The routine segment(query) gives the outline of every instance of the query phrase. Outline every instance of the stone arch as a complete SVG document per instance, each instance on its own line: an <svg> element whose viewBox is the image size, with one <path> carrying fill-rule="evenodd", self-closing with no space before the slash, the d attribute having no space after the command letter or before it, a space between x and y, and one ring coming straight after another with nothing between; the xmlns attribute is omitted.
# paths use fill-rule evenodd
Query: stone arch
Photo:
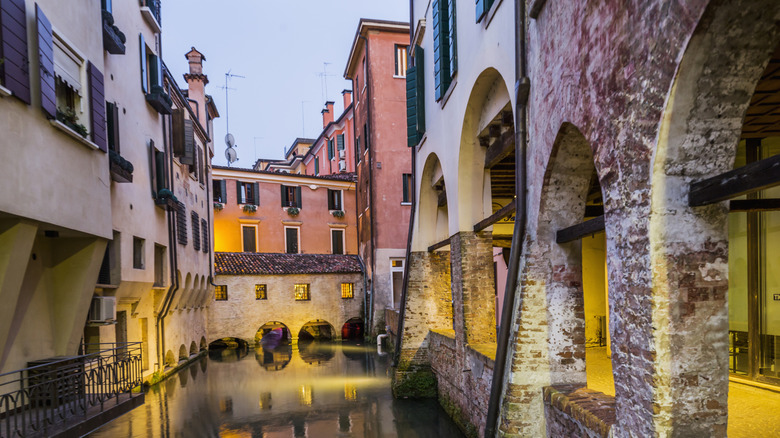
<svg viewBox="0 0 780 438"><path fill-rule="evenodd" d="M173 309L181 309L180 305L182 305L186 302L184 301L189 294L192 289L193 285L193 278L192 274L188 272L185 277L183 284L180 280L180 287L177 294L174 298Z"/></svg>
<svg viewBox="0 0 780 438"><path fill-rule="evenodd" d="M292 340L292 334L288 326L281 322L277 321L269 321L259 327L255 335L254 340L255 344L260 343L267 335L271 336L265 341L274 343L281 342L288 342Z"/></svg>
<svg viewBox="0 0 780 438"><path fill-rule="evenodd" d="M335 330L332 324L327 321L320 319L314 319L316 320L309 321L304 324L299 331L297 336L299 341L318 340L334 340L339 337L340 333Z"/></svg>
<svg viewBox="0 0 780 438"><path fill-rule="evenodd" d="M172 367L176 365L177 361L175 356L172 350L168 350L166 353L165 358L165 366L168 367Z"/></svg>
<svg viewBox="0 0 780 438"><path fill-rule="evenodd" d="M189 356L188 351L185 345L181 343L179 350L178 359L179 361L186 360L187 360Z"/></svg>
<svg viewBox="0 0 780 438"><path fill-rule="evenodd" d="M654 309L652 322L654 330L654 422L656 434L685 435L725 435L728 412L728 245L728 206L723 202L701 207L688 207L689 184L727 171L732 168L743 128L743 122L757 84L780 41L780 4L772 0L741 1L714 1L709 4L686 48L666 101L653 160L651 196L650 239L652 278L652 301L671 303ZM695 292L707 289L705 294Z"/></svg>
<svg viewBox="0 0 780 438"><path fill-rule="evenodd" d="M341 340L362 340L365 332L364 322L362 318L358 317L353 317L344 322L341 328Z"/></svg>
<svg viewBox="0 0 780 438"><path fill-rule="evenodd" d="M208 344L207 340L204 335L202 338L201 336L199 348L201 352L202 351L208 349Z"/></svg>
<svg viewBox="0 0 780 438"><path fill-rule="evenodd" d="M190 343L189 355L192 356L197 354L199 350L197 345L194 340Z"/></svg>
<svg viewBox="0 0 780 438"><path fill-rule="evenodd" d="M440 162L436 153L432 153L427 157L419 184L419 230L418 237L420 245L428 246L446 239L450 234L449 226L448 207L446 203L440 206L439 197L446 196L446 179Z"/></svg>

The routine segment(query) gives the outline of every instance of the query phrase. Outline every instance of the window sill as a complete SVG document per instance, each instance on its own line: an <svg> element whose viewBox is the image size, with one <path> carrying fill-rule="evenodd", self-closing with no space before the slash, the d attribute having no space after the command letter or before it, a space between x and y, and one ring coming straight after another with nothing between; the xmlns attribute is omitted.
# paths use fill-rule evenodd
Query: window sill
<svg viewBox="0 0 780 438"><path fill-rule="evenodd" d="M12 96L12 91L1 85L0 86L0 97L3 97L1 98Z"/></svg>
<svg viewBox="0 0 780 438"><path fill-rule="evenodd" d="M451 96L455 87L456 87L457 83L457 76L453 77L448 89L442 99L441 98L439 102L440 104L440 108L443 109Z"/></svg>
<svg viewBox="0 0 780 438"><path fill-rule="evenodd" d="M410 202L401 202L401 204L399 205L406 206L410 206L413 204Z"/></svg>
<svg viewBox="0 0 780 438"><path fill-rule="evenodd" d="M161 27L154 16L153 11L148 7L144 6L139 9L144 19L150 27L155 33L161 33Z"/></svg>
<svg viewBox="0 0 780 438"><path fill-rule="evenodd" d="M101 150L96 144L85 138L63 123L55 119L52 119L49 121L51 125L67 134L69 136L91 149L96 150Z"/></svg>
<svg viewBox="0 0 780 438"><path fill-rule="evenodd" d="M406 76L394 75L393 74L393 78L398 79L406 79Z"/></svg>
<svg viewBox="0 0 780 438"><path fill-rule="evenodd" d="M496 0L489 11L483 16L482 21L485 30L486 29L487 29L492 21L492 20L496 13L497 9L502 2L502 0Z"/></svg>

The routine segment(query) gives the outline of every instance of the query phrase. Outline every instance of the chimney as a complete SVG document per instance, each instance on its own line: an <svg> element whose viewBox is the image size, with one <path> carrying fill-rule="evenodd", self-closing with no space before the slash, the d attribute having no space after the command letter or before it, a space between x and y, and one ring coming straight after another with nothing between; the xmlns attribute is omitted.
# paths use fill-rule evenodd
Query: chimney
<svg viewBox="0 0 780 438"><path fill-rule="evenodd" d="M334 108L334 103L336 102L331 101L327 101L325 104L326 108L321 111L323 120L323 129L330 123L334 121L334 114L333 116Z"/></svg>
<svg viewBox="0 0 780 438"><path fill-rule="evenodd" d="M346 89L342 91L344 108L346 109L352 102L352 90L348 90Z"/></svg>
<svg viewBox="0 0 780 438"><path fill-rule="evenodd" d="M189 64L189 73L184 75L184 79L188 82L188 97L199 103L190 102L193 110L197 112L199 120L204 124L206 123L206 109L205 86L209 82L207 76L203 73L202 64L207 58L193 47L185 56Z"/></svg>

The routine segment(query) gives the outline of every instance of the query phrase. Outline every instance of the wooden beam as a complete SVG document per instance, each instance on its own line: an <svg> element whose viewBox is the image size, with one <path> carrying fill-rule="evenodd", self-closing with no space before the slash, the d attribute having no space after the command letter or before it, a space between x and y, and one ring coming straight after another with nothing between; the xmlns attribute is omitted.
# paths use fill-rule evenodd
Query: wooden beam
<svg viewBox="0 0 780 438"><path fill-rule="evenodd" d="M493 239L492 246L495 247L507 248L511 248L512 238L512 236L495 236L494 234Z"/></svg>
<svg viewBox="0 0 780 438"><path fill-rule="evenodd" d="M560 244L569 242L580 239L586 236L605 230L605 225L604 216L602 215L597 217L569 227L557 231L556 236L556 242Z"/></svg>
<svg viewBox="0 0 780 438"><path fill-rule="evenodd" d="M514 135L511 131L507 131L499 140L500 141L493 142L486 152L485 163L485 168L487 169L491 168L508 156L514 152Z"/></svg>
<svg viewBox="0 0 780 438"><path fill-rule="evenodd" d="M448 237L448 238L442 241L432 245L428 247L428 252L432 252L440 248L450 245L450 243L451 237Z"/></svg>
<svg viewBox="0 0 780 438"><path fill-rule="evenodd" d="M774 198L769 199L758 199L736 200L731 200L729 204L730 212L769 211L775 211L780 210L780 199Z"/></svg>
<svg viewBox="0 0 780 438"><path fill-rule="evenodd" d="M702 206L730 199L745 194L780 185L780 155L776 155L769 158L754 162L733 170L702 181L690 183L689 200L688 204L692 207Z"/></svg>
<svg viewBox="0 0 780 438"><path fill-rule="evenodd" d="M513 199L510 203L498 210L498 211L487 218L477 223L473 228L474 232L478 232L492 225L510 215L515 212L516 206L516 199Z"/></svg>

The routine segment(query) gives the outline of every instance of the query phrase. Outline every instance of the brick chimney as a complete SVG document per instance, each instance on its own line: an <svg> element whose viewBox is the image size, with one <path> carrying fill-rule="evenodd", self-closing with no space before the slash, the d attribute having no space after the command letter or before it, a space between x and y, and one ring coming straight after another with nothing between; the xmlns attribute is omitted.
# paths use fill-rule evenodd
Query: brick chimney
<svg viewBox="0 0 780 438"><path fill-rule="evenodd" d="M321 110L323 121L323 129L330 123L334 121L334 103L336 102L330 101L325 102L325 109Z"/></svg>
<svg viewBox="0 0 780 438"><path fill-rule="evenodd" d="M352 90L348 90L346 89L342 91L344 108L345 110L352 102Z"/></svg>
<svg viewBox="0 0 780 438"><path fill-rule="evenodd" d="M193 110L197 112L200 122L205 125L206 121L206 109L205 86L209 82L207 76L203 74L202 64L207 58L193 47L185 56L189 63L189 73L184 75L184 79L188 82L188 97L199 103L189 102Z"/></svg>

